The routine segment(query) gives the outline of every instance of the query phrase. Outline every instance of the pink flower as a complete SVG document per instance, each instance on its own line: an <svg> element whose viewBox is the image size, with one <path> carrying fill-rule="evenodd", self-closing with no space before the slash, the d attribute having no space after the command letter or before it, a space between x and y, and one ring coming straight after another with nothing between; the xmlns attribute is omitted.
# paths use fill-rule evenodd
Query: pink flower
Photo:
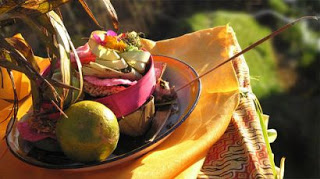
<svg viewBox="0 0 320 179"><path fill-rule="evenodd" d="M107 36L117 36L117 33L111 30L108 30L106 33Z"/></svg>

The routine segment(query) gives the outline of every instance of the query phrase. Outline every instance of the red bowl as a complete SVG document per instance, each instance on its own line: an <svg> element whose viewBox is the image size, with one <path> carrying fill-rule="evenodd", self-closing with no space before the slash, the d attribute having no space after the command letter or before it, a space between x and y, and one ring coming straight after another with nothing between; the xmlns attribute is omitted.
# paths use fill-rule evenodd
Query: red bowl
<svg viewBox="0 0 320 179"><path fill-rule="evenodd" d="M156 83L156 78L153 58L150 55L150 59L149 62L147 66L148 69L146 73L136 84L131 86L124 90L112 95L95 99L95 101L99 102L105 105L113 111L117 118L126 116L127 115L133 112L143 105L149 98L152 93L153 93Z"/></svg>

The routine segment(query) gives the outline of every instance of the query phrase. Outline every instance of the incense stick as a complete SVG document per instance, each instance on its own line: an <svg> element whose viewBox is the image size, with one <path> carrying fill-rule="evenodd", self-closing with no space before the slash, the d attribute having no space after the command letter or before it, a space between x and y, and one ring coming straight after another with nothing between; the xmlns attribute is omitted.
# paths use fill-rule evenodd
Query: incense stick
<svg viewBox="0 0 320 179"><path fill-rule="evenodd" d="M188 86L194 82L207 75L218 68L231 61L243 54L254 48L259 45L268 40L274 37L282 32L286 30L292 26L296 23L302 20L309 19L318 20L318 17L316 16L306 16L302 17L293 21L293 22L287 24L278 29L267 36L259 40L246 48L228 59L224 61L216 66L212 68L206 72L200 75L196 78L192 80L186 84L174 90L177 92Z"/></svg>

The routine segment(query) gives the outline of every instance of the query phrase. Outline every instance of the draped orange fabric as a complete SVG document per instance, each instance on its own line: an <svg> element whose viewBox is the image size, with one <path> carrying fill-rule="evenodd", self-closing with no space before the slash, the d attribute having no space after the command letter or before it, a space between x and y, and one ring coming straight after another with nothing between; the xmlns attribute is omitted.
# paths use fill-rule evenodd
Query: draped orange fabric
<svg viewBox="0 0 320 179"><path fill-rule="evenodd" d="M6 152L2 157L0 161L0 176L6 178L55 178L59 177L78 178L171 178L175 177L180 178L195 178L201 167L208 150L222 135L226 129L233 113L238 104L239 98L239 91L238 82L233 68L232 63L228 63L201 79L202 80L202 90L200 99L197 106L186 121L179 127L161 144L153 150L145 155L139 158L123 164L109 168L84 172L74 171L49 170L35 167L24 163L13 156L10 152ZM158 55L165 55L179 59L189 64L200 74L217 65L232 56L234 51L233 49L237 44L231 39L236 37L231 27L227 26L223 26L195 32L176 38L155 42L148 40L143 41L144 47L153 54ZM22 103L19 116L23 115L31 104L31 98L28 99ZM0 151L0 156L6 149L5 142L1 140ZM3 113L5 102L1 105L1 118L2 120ZM4 129L2 126L1 131L1 138L3 135Z"/></svg>

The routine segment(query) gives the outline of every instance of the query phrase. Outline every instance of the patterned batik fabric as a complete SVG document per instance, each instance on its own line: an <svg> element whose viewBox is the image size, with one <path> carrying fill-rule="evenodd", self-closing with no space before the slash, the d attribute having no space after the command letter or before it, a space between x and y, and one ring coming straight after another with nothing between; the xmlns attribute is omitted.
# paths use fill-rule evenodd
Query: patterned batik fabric
<svg viewBox="0 0 320 179"><path fill-rule="evenodd" d="M226 131L219 141L212 146L207 155L201 170L198 175L198 178L270 178L274 178L266 147L259 119L252 98L248 95L242 95L240 99L240 103L233 115L231 122ZM233 65L236 72L240 87L240 88L249 93L252 93L250 85L250 79L249 70L243 56L241 56L233 61Z"/></svg>

